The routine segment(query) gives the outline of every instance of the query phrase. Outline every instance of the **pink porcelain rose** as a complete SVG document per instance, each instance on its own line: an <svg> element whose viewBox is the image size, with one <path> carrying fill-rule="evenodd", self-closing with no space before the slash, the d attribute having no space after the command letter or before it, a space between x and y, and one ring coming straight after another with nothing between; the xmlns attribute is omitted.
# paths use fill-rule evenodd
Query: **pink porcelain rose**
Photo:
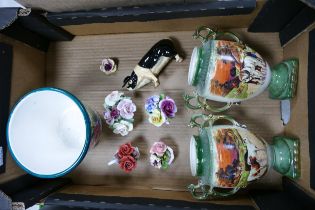
<svg viewBox="0 0 315 210"><path fill-rule="evenodd" d="M117 108L119 110L121 117L123 117L125 119L132 119L134 117L134 113L136 110L136 105L131 101L133 100L128 99L124 99L122 100L118 103Z"/></svg>
<svg viewBox="0 0 315 210"><path fill-rule="evenodd" d="M155 142L151 148L150 151L151 154L155 153L158 155L156 156L162 157L166 151L167 150L167 146L164 142L158 141L160 142Z"/></svg>

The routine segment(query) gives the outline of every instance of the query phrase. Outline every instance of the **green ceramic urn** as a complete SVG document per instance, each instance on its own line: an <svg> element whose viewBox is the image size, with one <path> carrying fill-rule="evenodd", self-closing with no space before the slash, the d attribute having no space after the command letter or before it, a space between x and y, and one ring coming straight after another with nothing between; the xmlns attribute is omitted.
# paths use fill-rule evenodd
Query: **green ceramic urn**
<svg viewBox="0 0 315 210"><path fill-rule="evenodd" d="M282 174L291 178L296 179L300 177L299 152L299 139L279 136L273 138L273 144L267 144L263 139L249 131L245 126L240 124L233 119L227 116L201 115L193 115L191 122L191 127L199 127L199 135L191 137L190 146L190 163L192 175L199 178L198 185L190 184L189 189L193 197L197 199L203 199L229 196L237 192L237 191L265 175L271 167L272 168ZM229 121L232 125L225 124L213 125L218 120L224 120ZM195 121L200 121L199 117L204 123L198 123Z"/></svg>
<svg viewBox="0 0 315 210"><path fill-rule="evenodd" d="M292 59L286 60L279 64L271 68L265 59L257 52L245 44L235 35L229 32L216 32L206 27L201 27L196 30L194 38L201 38L202 42L202 46L194 48L191 57L188 78L188 84L195 87L196 91L194 96L186 95L184 97L187 107L193 109L198 109L203 108L215 112L220 112L226 110L234 103L238 103L242 101L250 99L262 93L265 89L269 89L270 98L283 100L293 98L296 91L298 64L298 59ZM205 100L209 100L228 103L224 107L218 108L209 105ZM197 99L197 104L189 102L193 99Z"/></svg>

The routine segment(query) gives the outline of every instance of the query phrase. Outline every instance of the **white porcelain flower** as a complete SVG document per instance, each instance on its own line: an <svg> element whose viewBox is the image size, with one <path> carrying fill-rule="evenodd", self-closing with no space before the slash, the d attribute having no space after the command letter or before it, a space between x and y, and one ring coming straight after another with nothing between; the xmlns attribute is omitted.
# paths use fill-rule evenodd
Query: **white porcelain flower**
<svg viewBox="0 0 315 210"><path fill-rule="evenodd" d="M155 167L159 169L162 167L162 163L160 158L157 156L153 154L151 154L150 157L150 164Z"/></svg>
<svg viewBox="0 0 315 210"><path fill-rule="evenodd" d="M167 149L169 152L170 158L168 162L169 165L173 162L174 158L174 152L172 148L168 146L167 145Z"/></svg>
<svg viewBox="0 0 315 210"><path fill-rule="evenodd" d="M123 95L123 93L118 91L113 91L113 92L106 96L105 101L104 107L106 108L106 106L113 106L120 100L122 95Z"/></svg>
<svg viewBox="0 0 315 210"><path fill-rule="evenodd" d="M113 132L116 134L119 134L123 136L126 136L129 132L133 130L133 124L127 121L123 120L122 120L118 122L113 124L113 130L114 128Z"/></svg>

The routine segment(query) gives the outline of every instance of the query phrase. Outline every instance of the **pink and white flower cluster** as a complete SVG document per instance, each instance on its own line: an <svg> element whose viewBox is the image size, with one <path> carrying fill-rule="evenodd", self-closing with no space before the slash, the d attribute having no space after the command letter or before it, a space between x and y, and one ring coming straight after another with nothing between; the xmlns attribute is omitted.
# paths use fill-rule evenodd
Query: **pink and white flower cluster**
<svg viewBox="0 0 315 210"><path fill-rule="evenodd" d="M105 99L104 107L105 109L104 114L104 118L107 124L108 124L115 134L119 134L123 136L126 136L129 132L133 130L133 123L134 113L136 110L136 106L129 97L123 96L125 95L121 92L117 91L113 91L113 92L106 96Z"/></svg>
<svg viewBox="0 0 315 210"><path fill-rule="evenodd" d="M173 162L174 158L174 153L172 149L163 142L161 141L157 142L155 142L152 146L150 150L150 164L156 168L161 169L165 169L169 168L170 164Z"/></svg>

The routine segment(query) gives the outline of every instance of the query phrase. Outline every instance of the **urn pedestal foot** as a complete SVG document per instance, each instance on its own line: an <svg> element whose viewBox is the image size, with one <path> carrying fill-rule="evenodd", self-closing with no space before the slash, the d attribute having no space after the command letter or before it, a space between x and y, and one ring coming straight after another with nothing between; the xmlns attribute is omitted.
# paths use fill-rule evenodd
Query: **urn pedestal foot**
<svg viewBox="0 0 315 210"><path fill-rule="evenodd" d="M294 97L296 93L297 81L299 64L298 59L290 59L284 61L272 68L272 71L271 69L272 74L271 81L269 85L269 97L273 99L278 99L282 100L286 99L290 99Z"/></svg>
<svg viewBox="0 0 315 210"><path fill-rule="evenodd" d="M271 153L271 162L272 166L275 170L283 175L291 178L296 179L300 177L300 162L299 139L284 137L283 137L278 136L273 138L273 143L270 147Z"/></svg>

